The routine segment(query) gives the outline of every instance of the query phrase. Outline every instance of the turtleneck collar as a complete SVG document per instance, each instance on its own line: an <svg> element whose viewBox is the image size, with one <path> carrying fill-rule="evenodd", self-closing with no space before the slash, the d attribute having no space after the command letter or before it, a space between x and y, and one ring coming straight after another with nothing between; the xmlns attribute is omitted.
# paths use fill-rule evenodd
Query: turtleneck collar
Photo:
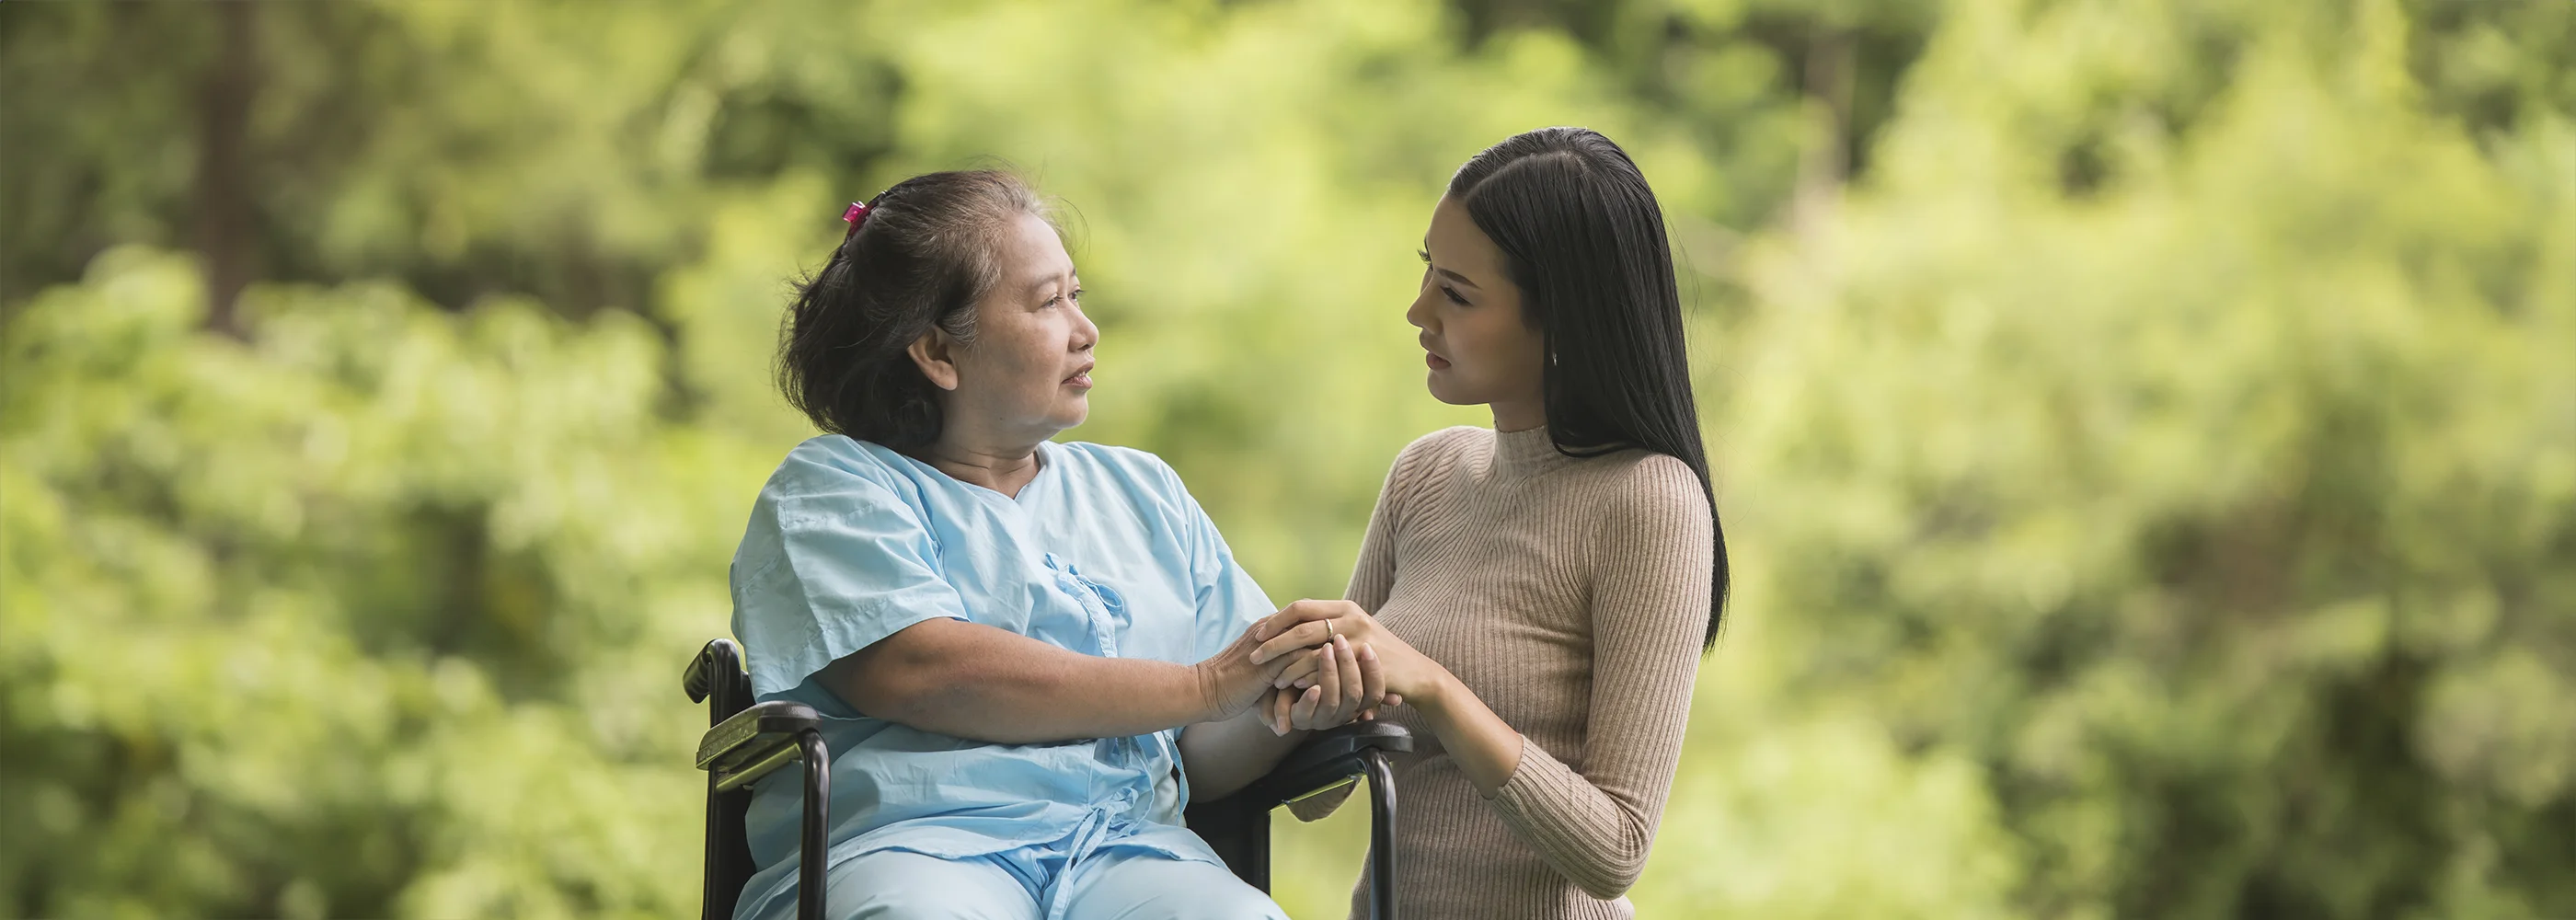
<svg viewBox="0 0 2576 920"><path fill-rule="evenodd" d="M1493 469L1498 475L1509 478L1527 477L1573 463L1576 459L1559 452L1550 438L1548 428L1543 426L1512 432L1495 432Z"/></svg>

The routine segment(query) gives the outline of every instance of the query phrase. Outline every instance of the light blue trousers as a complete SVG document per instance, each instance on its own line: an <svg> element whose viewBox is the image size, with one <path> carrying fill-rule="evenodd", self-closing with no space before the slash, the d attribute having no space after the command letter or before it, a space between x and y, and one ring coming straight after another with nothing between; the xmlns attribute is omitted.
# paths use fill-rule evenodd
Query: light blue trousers
<svg viewBox="0 0 2576 920"><path fill-rule="evenodd" d="M852 858L829 870L827 908L836 920L1288 920L1272 899L1217 865L1177 859L1133 848L1104 848L1068 865L1059 857L1035 857L1032 847L983 857L948 859L895 850L882 850ZM774 901L761 920L793 920L796 904L791 896Z"/></svg>

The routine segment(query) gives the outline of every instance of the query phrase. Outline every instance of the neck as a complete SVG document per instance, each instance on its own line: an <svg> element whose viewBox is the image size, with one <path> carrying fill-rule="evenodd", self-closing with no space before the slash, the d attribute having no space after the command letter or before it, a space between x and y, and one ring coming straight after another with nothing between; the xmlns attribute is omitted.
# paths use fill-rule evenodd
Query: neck
<svg viewBox="0 0 2576 920"><path fill-rule="evenodd" d="M1540 399L1497 401L1489 404L1494 420L1493 425L1496 432L1505 433L1523 431L1543 427L1547 421L1543 403Z"/></svg>
<svg viewBox="0 0 2576 920"><path fill-rule="evenodd" d="M1030 440L1015 439L995 440L976 439L966 433L950 431L923 449L919 458L954 479L1013 497L1036 477L1040 467L1036 446L1044 439Z"/></svg>

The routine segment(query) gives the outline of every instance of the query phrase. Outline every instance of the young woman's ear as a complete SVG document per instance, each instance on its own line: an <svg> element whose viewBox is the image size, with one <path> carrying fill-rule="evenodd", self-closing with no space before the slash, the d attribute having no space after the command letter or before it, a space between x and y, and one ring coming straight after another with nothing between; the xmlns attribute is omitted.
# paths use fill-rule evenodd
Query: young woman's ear
<svg viewBox="0 0 2576 920"><path fill-rule="evenodd" d="M960 378L954 358L957 348L955 340L935 325L906 348L907 353L931 384L943 390L952 391L957 389Z"/></svg>

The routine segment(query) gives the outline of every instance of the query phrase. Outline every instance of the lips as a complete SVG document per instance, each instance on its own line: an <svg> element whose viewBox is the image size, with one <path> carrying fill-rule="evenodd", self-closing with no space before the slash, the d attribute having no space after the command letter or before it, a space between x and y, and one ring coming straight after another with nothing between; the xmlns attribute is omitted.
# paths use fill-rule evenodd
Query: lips
<svg viewBox="0 0 2576 920"><path fill-rule="evenodd" d="M1451 362L1433 350L1427 341L1419 341L1425 352L1427 366L1435 370L1446 369L1451 366Z"/></svg>
<svg viewBox="0 0 2576 920"><path fill-rule="evenodd" d="M1090 374L1097 362L1085 364L1074 373L1063 380L1063 384L1086 388L1093 386Z"/></svg>

